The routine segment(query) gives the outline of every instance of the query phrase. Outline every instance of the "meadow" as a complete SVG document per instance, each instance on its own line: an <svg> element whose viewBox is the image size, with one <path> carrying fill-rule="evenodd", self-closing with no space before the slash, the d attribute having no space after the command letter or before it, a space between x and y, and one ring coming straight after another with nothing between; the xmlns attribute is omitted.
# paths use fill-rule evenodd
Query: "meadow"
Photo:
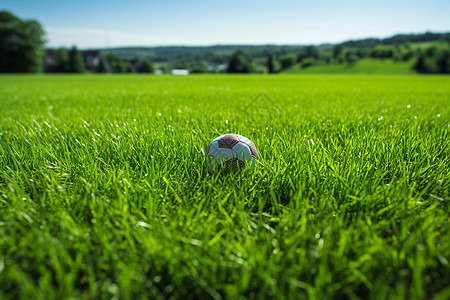
<svg viewBox="0 0 450 300"><path fill-rule="evenodd" d="M450 299L450 207L450 76L418 76L304 75L192 76L182 77L160 76L63 75L45 76L1 75L0 81L0 299L7 299L293 299ZM211 175L207 171L204 153L210 141L219 135L232 132L246 136L254 142L261 157L255 170Z"/></svg>

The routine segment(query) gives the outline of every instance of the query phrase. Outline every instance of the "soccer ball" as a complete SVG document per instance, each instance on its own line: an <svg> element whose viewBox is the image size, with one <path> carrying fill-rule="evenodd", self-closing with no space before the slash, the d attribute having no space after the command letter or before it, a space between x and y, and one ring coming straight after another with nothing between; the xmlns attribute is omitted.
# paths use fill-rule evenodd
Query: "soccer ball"
<svg viewBox="0 0 450 300"><path fill-rule="evenodd" d="M258 152L253 142L241 135L235 134L226 134L218 137L213 140L208 147L206 157L207 155L208 166L210 173L216 173L222 166L227 171L241 169L248 163L252 170L259 156Z"/></svg>

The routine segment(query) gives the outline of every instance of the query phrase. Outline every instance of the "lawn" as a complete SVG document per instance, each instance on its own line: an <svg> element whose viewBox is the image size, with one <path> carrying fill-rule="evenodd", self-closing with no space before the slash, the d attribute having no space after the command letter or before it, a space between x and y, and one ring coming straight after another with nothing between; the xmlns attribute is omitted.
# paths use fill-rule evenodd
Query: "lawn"
<svg viewBox="0 0 450 300"><path fill-rule="evenodd" d="M450 134L450 76L317 76L312 75L192 76L42 76L2 75L0 79L0 299L168 299L237 299L241 298L264 299L359 299L450 299ZM208 174L204 154L210 141L219 135L232 132L246 136L254 142L261 157L256 170L214 175Z"/></svg>

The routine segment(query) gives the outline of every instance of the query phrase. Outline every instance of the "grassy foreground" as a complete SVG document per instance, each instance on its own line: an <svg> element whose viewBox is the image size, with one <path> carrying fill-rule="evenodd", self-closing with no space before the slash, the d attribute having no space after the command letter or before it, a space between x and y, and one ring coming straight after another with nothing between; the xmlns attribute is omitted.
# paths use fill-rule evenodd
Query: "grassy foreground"
<svg viewBox="0 0 450 300"><path fill-rule="evenodd" d="M68 298L161 299L166 298L219 299L223 298L334 299L347 298L448 299L450 295L450 217L450 77L308 76L199 76L177 77L135 76L0 76L0 295L1 299L63 299ZM254 142L262 156L256 171L214 176L207 174L203 153L211 140L227 131L242 134Z"/></svg>

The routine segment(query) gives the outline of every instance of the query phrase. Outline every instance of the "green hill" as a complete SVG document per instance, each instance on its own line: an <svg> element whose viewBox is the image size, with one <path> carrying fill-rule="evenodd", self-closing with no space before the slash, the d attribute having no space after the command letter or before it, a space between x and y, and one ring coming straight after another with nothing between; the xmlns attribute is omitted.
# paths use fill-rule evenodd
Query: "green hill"
<svg viewBox="0 0 450 300"><path fill-rule="evenodd" d="M403 75L416 73L412 68L413 61L412 60L405 62L398 62L391 59L378 60L369 58L362 59L352 64L344 63L312 66L307 68L303 68L298 64L282 72L285 74L403 74Z"/></svg>
<svg viewBox="0 0 450 300"><path fill-rule="evenodd" d="M348 41L338 44L306 45L221 45L192 47L188 46L144 47L131 47L108 49L98 49L105 55L126 66L145 59L152 62L158 70L166 72L171 69L186 69L193 73L224 73L228 72L255 73L322 74L406 74L425 73L446 74L450 73L450 33L432 33L428 32L421 34L402 34L383 39L372 38ZM235 63L244 64L237 67L227 68ZM122 68L131 70L133 68Z"/></svg>

